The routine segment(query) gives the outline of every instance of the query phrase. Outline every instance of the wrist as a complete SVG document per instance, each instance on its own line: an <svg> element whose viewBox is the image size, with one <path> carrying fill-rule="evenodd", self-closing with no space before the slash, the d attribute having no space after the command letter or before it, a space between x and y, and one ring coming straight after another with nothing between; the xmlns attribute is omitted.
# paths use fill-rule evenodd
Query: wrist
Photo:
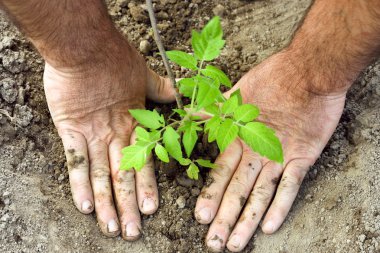
<svg viewBox="0 0 380 253"><path fill-rule="evenodd" d="M380 9L373 0L363 1L347 0L346 2L338 1L331 1L315 0L313 6L302 24L297 31L291 43L285 50L288 55L290 64L293 64L298 71L300 75L305 75L309 80L305 87L316 93L323 94L346 92L362 70L366 67L379 55L380 49L379 37L380 27L379 23L380 19Z"/></svg>
<svg viewBox="0 0 380 253"><path fill-rule="evenodd" d="M297 41L293 41L289 46L282 51L284 59L290 66L293 71L305 81L299 83L300 88L311 93L319 95L328 95L343 94L348 90L359 73L362 68L355 68L352 66L346 66L336 58L332 56L321 55L318 50L314 50L306 45L299 45Z"/></svg>
<svg viewBox="0 0 380 253"><path fill-rule="evenodd" d="M41 41L32 41L46 62L53 67L59 69L75 69L83 71L93 67L91 66L105 66L108 64L117 63L121 56L125 58L135 53L133 48L121 34L116 31L114 32L110 32L87 37L81 36L81 38L73 43L73 42L65 40L60 42L58 46L53 45L48 41L43 40Z"/></svg>

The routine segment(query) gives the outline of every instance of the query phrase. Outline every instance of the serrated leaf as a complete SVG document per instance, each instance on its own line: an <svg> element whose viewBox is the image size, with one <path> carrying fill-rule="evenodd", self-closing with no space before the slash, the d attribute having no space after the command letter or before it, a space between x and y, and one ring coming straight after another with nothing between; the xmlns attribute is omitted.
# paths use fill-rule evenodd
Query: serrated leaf
<svg viewBox="0 0 380 253"><path fill-rule="evenodd" d="M182 166L186 166L190 164L191 162L191 160L187 158L183 158L179 160L179 162Z"/></svg>
<svg viewBox="0 0 380 253"><path fill-rule="evenodd" d="M180 130L184 132L182 140L183 146L184 146L187 157L190 157L198 138L197 131L198 130L202 129L198 127L198 125L193 121L187 121L184 126Z"/></svg>
<svg viewBox="0 0 380 253"><path fill-rule="evenodd" d="M222 113L227 114L229 114L234 113L234 112L237 108L239 105L239 98L236 96L230 96L230 98L226 100L223 104L221 109Z"/></svg>
<svg viewBox="0 0 380 253"><path fill-rule="evenodd" d="M191 163L189 167L186 171L189 178L193 179L198 180L199 168L193 163Z"/></svg>
<svg viewBox="0 0 380 253"><path fill-rule="evenodd" d="M150 134L149 132L150 137L150 141L153 142L157 142L161 137L161 131L153 130L151 130Z"/></svg>
<svg viewBox="0 0 380 253"><path fill-rule="evenodd" d="M163 141L165 148L170 155L175 159L179 162L182 158L183 160L181 146L179 141L177 140L181 137L180 136L171 126L167 127L163 135Z"/></svg>
<svg viewBox="0 0 380 253"><path fill-rule="evenodd" d="M140 171L146 163L147 157L149 154L148 149L149 151L149 147L145 145L146 146L140 145L132 145L126 147L122 149L122 152L123 156L120 163L120 169L124 170L128 170L133 168L138 171Z"/></svg>
<svg viewBox="0 0 380 253"><path fill-rule="evenodd" d="M167 163L169 162L169 158L168 153L165 148L161 145L157 143L155 147L155 153L160 160Z"/></svg>
<svg viewBox="0 0 380 253"><path fill-rule="evenodd" d="M215 167L216 169L216 164L215 164L208 160L201 159L197 159L196 161L200 166L214 169Z"/></svg>
<svg viewBox="0 0 380 253"><path fill-rule="evenodd" d="M233 120L229 119L226 119L220 126L218 131L217 138L216 137L217 144L221 152L224 152L228 145L232 143L236 138L238 136L239 128L234 124Z"/></svg>
<svg viewBox="0 0 380 253"><path fill-rule="evenodd" d="M207 133L208 131L208 142L212 142L216 140L220 124L221 124L221 119L219 116L215 116L208 121L207 121L204 128Z"/></svg>
<svg viewBox="0 0 380 253"><path fill-rule="evenodd" d="M220 50L224 47L225 41L219 38L208 40L201 36L201 34L193 30L192 33L192 46L195 54L198 59L204 61L210 61L216 58L216 57L220 55Z"/></svg>
<svg viewBox="0 0 380 253"><path fill-rule="evenodd" d="M201 73L204 75L213 79L218 79L220 83L228 87L231 87L232 85L230 80L226 74L221 70L213 66L209 65L207 65L206 68L201 70Z"/></svg>
<svg viewBox="0 0 380 253"><path fill-rule="evenodd" d="M146 127L152 129L157 129L164 126L164 118L158 112L154 110L152 111L140 109L135 109L133 110L129 110L129 111L133 117L137 120L137 122Z"/></svg>
<svg viewBox="0 0 380 253"><path fill-rule="evenodd" d="M197 68L197 59L193 56L187 53L181 51L175 50L171 51L166 51L166 53L169 59L177 64L181 66L189 69L196 70Z"/></svg>
<svg viewBox="0 0 380 253"><path fill-rule="evenodd" d="M204 110L209 113L215 115L219 115L220 111L219 113L219 107L217 105L213 104L210 105L206 107L204 107Z"/></svg>
<svg viewBox="0 0 380 253"><path fill-rule="evenodd" d="M251 104L244 104L239 106L238 107L234 113L234 119L239 122L250 122L256 118L259 114L259 109L255 106Z"/></svg>
<svg viewBox="0 0 380 253"><path fill-rule="evenodd" d="M236 90L231 94L230 98L231 97L236 96L238 100L238 105L242 105L242 99L243 101L241 94L240 88Z"/></svg>
<svg viewBox="0 0 380 253"><path fill-rule="evenodd" d="M223 35L223 32L219 16L215 16L208 22L202 30L201 34L203 38L204 38L207 40L218 39L222 39Z"/></svg>
<svg viewBox="0 0 380 253"><path fill-rule="evenodd" d="M183 116L187 116L185 115L187 114L185 110L181 109L171 109L179 115L183 117Z"/></svg>
<svg viewBox="0 0 380 253"><path fill-rule="evenodd" d="M135 129L135 131L137 139L138 140L150 142L151 140L149 132L148 133L145 129L138 126Z"/></svg>
<svg viewBox="0 0 380 253"><path fill-rule="evenodd" d="M283 152L281 143L275 134L275 132L273 129L269 128L262 123L258 122L251 122L240 128L239 133L240 138L250 147L252 148L252 150L269 159L276 162L283 163Z"/></svg>
<svg viewBox="0 0 380 253"><path fill-rule="evenodd" d="M199 110L212 104L215 103L216 100L220 95L221 97L221 93L217 84L209 82L212 80L204 80L200 79L203 80L199 82L198 86L199 88L196 99L197 103L197 109Z"/></svg>
<svg viewBox="0 0 380 253"><path fill-rule="evenodd" d="M179 85L179 89L180 93L187 97L191 98L194 90L194 88L196 85L196 84L193 78L184 78L178 81Z"/></svg>

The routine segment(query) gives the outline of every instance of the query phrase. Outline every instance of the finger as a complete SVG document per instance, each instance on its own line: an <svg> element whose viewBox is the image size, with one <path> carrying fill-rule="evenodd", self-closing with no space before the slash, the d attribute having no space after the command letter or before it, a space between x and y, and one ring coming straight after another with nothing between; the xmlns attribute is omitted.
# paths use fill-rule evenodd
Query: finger
<svg viewBox="0 0 380 253"><path fill-rule="evenodd" d="M230 144L224 152L219 155L215 162L217 168L211 170L208 176L208 179L197 201L195 211L195 216L198 221L202 224L207 224L211 222L215 216L218 209L224 193L230 180L238 165L240 161L242 153L242 147L240 142L241 141L237 140Z"/></svg>
<svg viewBox="0 0 380 253"><path fill-rule="evenodd" d="M229 184L225 193L220 207L206 237L208 247L215 251L219 251L223 249L228 238L251 191L255 181L262 167L260 157L252 152L250 148L244 148L244 149L241 161Z"/></svg>
<svg viewBox="0 0 380 253"><path fill-rule="evenodd" d="M262 228L263 232L267 234L271 234L278 230L281 225L284 221L296 197L303 180L305 176L308 171L311 164L306 161L297 160L293 160L288 163L284 171L281 181L279 185L274 199L268 211L264 220Z"/></svg>
<svg viewBox="0 0 380 253"><path fill-rule="evenodd" d="M101 141L94 141L93 143L89 143L88 150L89 148L90 166L90 177L92 185L95 201L95 210L97 215L97 219L100 227L102 231L105 235L110 237L117 236L120 232L119 223L113 200L112 193L112 189L110 173L110 168L108 158L108 151L107 144Z"/></svg>
<svg viewBox="0 0 380 253"><path fill-rule="evenodd" d="M148 215L153 214L157 210L159 201L158 200L158 192L156 180L154 172L154 162L151 154L147 159L145 166L135 175L136 183L137 198L139 207L141 212ZM136 141L136 135L133 131L131 138L131 142L133 145Z"/></svg>
<svg viewBox="0 0 380 253"><path fill-rule="evenodd" d="M136 240L140 237L141 233L141 221L140 214L138 209L136 197L135 176L135 172L133 169L128 171L124 171L120 170L120 163L122 156L121 149L128 145L129 145L129 141L121 139L116 139L111 142L109 147L110 157L110 162L111 166L112 174L113 185L117 208L121 224L122 231L122 235L123 239L130 241Z"/></svg>
<svg viewBox="0 0 380 253"><path fill-rule="evenodd" d="M86 140L82 134L71 131L60 134L62 139L65 150L69 175L70 184L73 198L75 204L79 211L85 214L88 214L92 212L94 208L94 200L90 181L89 176L89 167L87 149L87 145Z"/></svg>
<svg viewBox="0 0 380 253"><path fill-rule="evenodd" d="M230 251L237 252L242 250L246 245L256 230L259 223L271 200L282 172L282 166L273 162L269 162L264 165L254 186L244 210L230 236L227 243L227 247Z"/></svg>
<svg viewBox="0 0 380 253"><path fill-rule="evenodd" d="M149 71L147 83L147 97L152 100L158 102L164 103L168 103L174 101L175 99L175 91L169 79L170 78L164 78L158 75L153 71L149 69L148 71Z"/></svg>
<svg viewBox="0 0 380 253"><path fill-rule="evenodd" d="M148 215L154 213L157 209L159 204L158 197L158 192L157 185L154 172L154 165L152 155L150 155L145 166L136 174L136 183L137 197L139 205L141 212Z"/></svg>

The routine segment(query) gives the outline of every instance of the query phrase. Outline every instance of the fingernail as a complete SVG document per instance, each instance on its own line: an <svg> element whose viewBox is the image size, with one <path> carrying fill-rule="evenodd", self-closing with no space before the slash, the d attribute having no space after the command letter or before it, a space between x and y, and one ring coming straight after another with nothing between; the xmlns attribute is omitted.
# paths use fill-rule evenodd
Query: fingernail
<svg viewBox="0 0 380 253"><path fill-rule="evenodd" d="M111 233L118 231L119 229L118 223L114 220L110 220L112 221L109 221L108 226L108 232Z"/></svg>
<svg viewBox="0 0 380 253"><path fill-rule="evenodd" d="M228 244L237 249L240 248L241 242L240 236L234 235L228 242Z"/></svg>
<svg viewBox="0 0 380 253"><path fill-rule="evenodd" d="M203 208L198 212L198 216L200 216L197 218L201 220L199 221L208 222L209 222L211 218L211 213L210 208L206 207L204 208Z"/></svg>
<svg viewBox="0 0 380 253"><path fill-rule="evenodd" d="M154 199L149 198L145 198L143 201L142 208L144 213L149 213L155 211L157 207L154 201L152 200Z"/></svg>
<svg viewBox="0 0 380 253"><path fill-rule="evenodd" d="M136 223L135 222L131 222L126 225L126 236L129 237L138 237L140 234L140 230Z"/></svg>
<svg viewBox="0 0 380 253"><path fill-rule="evenodd" d="M221 251L223 246L222 247L223 241L219 236L215 234L215 235L210 238L207 242L207 245L211 250L216 251Z"/></svg>
<svg viewBox="0 0 380 253"><path fill-rule="evenodd" d="M273 222L271 221L266 222L263 226L263 228L262 228L265 233L273 233L275 230L275 226Z"/></svg>
<svg viewBox="0 0 380 253"><path fill-rule="evenodd" d="M87 212L92 211L93 207L92 203L88 200L84 200L86 201L82 202L82 210L83 212Z"/></svg>

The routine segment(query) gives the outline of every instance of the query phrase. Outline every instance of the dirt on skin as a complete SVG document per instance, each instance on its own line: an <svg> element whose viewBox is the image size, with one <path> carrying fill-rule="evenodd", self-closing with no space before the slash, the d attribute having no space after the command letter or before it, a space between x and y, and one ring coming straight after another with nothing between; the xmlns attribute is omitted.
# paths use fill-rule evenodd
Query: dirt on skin
<svg viewBox="0 0 380 253"><path fill-rule="evenodd" d="M43 61L30 44L4 16L0 14L0 226L0 252L207 252L204 239L208 226L198 224L194 219L193 212L196 200L203 184L208 182L205 175L198 181L189 180L175 164L164 165L157 163L157 177L161 197L159 210L156 214L143 217L144 235L138 242L130 243L118 238L109 239L101 234L94 215L82 215L75 208L72 201L68 180L67 166L61 142L52 124L44 97L42 81ZM308 252L322 253L337 252L380 252L380 60L364 71L348 94L346 108L337 130L317 163L311 168L288 218L277 234L267 236L259 230L243 252L289 253ZM272 54L278 51L288 43L294 30L310 4L310 0L255 1L221 0L204 1L200 0L186 1L162 0L156 2L156 10L162 35L167 49L189 50L190 29L200 29L214 14L221 15L226 37L227 45L216 64L229 74L235 82L247 71ZM154 44L144 3L140 1L107 1L112 18L123 33L145 56L150 67L162 74L164 69ZM203 143L197 145L197 152L206 154L211 158L218 154L214 147ZM175 67L176 76L183 78L185 71ZM168 110L167 105L162 111Z"/></svg>

